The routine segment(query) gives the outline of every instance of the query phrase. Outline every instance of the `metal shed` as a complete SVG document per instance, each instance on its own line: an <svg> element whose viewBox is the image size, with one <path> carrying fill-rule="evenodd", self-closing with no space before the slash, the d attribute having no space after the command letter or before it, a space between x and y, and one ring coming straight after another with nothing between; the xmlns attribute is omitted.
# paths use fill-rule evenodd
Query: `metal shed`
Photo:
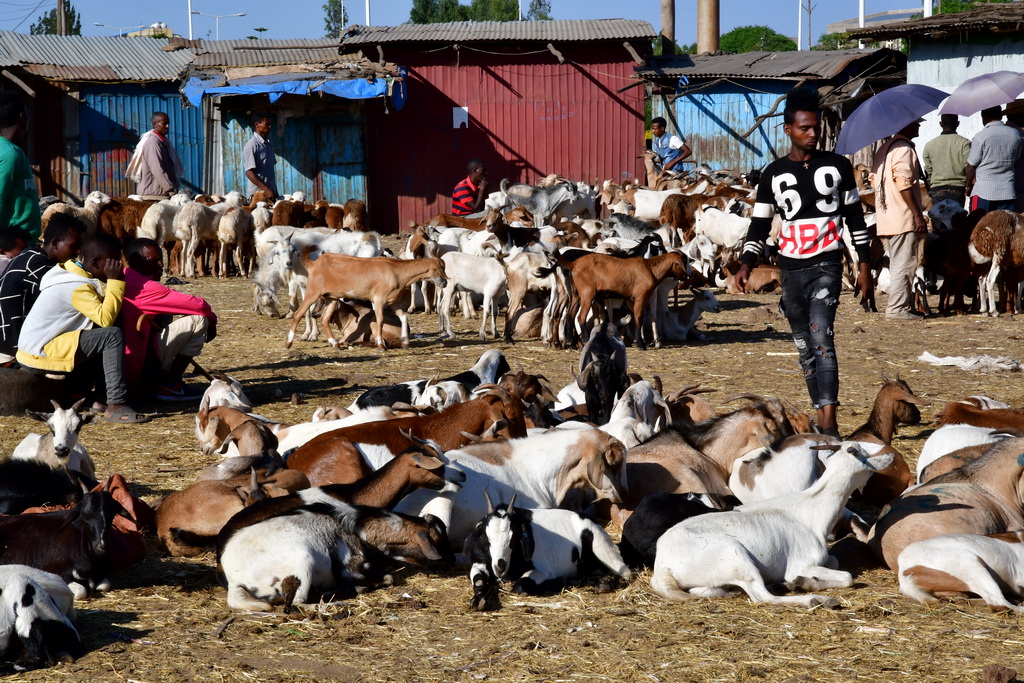
<svg viewBox="0 0 1024 683"><path fill-rule="evenodd" d="M342 37L342 49L399 63L408 70L409 103L400 111L375 104L368 111L366 125L370 175L378 181L370 187L371 216L375 229L390 232L450 210L452 188L466 175L466 162L477 156L487 161L490 184L496 189L501 178L532 182L552 172L591 182L598 178L634 177L641 167L637 157L643 145L644 105L642 88L621 89L636 82L631 69L647 54L654 32L648 22L620 19L576 21L478 22L380 27L351 26Z"/></svg>
<svg viewBox="0 0 1024 683"><path fill-rule="evenodd" d="M854 50L833 51L753 52L738 54L681 55L670 59L654 61L649 67L637 69L638 76L652 85L652 116L664 116L669 122L669 130L685 138L694 152L693 158L714 168L726 168L742 171L763 167L787 151L789 143L782 129L781 103L786 93L798 84L812 84L825 97L827 138L837 136L840 119L850 106L876 89L889 87L903 81L905 65L904 56L892 50Z"/></svg>

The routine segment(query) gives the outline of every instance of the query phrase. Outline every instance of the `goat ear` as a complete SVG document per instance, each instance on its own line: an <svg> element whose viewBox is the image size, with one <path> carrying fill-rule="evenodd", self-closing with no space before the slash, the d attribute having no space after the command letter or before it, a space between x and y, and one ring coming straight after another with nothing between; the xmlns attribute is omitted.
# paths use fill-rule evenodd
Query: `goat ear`
<svg viewBox="0 0 1024 683"><path fill-rule="evenodd" d="M26 410L25 412L26 416L41 422L47 422L49 417L47 414L34 411Z"/></svg>
<svg viewBox="0 0 1024 683"><path fill-rule="evenodd" d="M899 400L916 405L920 406L925 405L930 405L931 402L927 400L910 393L905 393L899 397Z"/></svg>
<svg viewBox="0 0 1024 683"><path fill-rule="evenodd" d="M85 413L81 414L80 418L83 424L86 424L91 422L98 416L94 413L90 412Z"/></svg>
<svg viewBox="0 0 1024 683"><path fill-rule="evenodd" d="M433 456L422 453L416 453L411 457L416 466L426 470L435 470L444 466L444 464L440 459Z"/></svg>

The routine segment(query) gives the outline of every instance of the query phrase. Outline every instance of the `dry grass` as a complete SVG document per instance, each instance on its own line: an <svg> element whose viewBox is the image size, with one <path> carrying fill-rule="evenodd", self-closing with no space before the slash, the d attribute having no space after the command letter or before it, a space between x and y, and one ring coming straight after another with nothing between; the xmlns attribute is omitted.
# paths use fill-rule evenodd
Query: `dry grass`
<svg viewBox="0 0 1024 683"><path fill-rule="evenodd" d="M399 576L394 587L299 615L235 613L226 607L224 591L215 582L210 556L191 561L162 558L154 551L138 568L115 577L112 592L80 604L78 623L89 653L75 664L14 676L13 681L282 681L305 680L378 681L597 681L976 680L985 664L997 663L1024 671L1020 625L1016 615L993 614L983 606L945 604L931 610L901 598L892 572L876 569L862 571L853 589L831 592L844 603L839 611L791 609L750 604L745 598L669 604L651 594L645 573L620 592L598 595L587 585L552 597L522 599L506 593L499 613L478 614L467 611L470 589L464 574ZM325 344L297 342L291 353L284 349L286 322L252 315L250 283L207 279L181 288L208 298L221 316L220 337L201 359L206 367L226 370L244 383L261 413L283 421L306 420L318 404L348 403L361 387L465 369L487 346L476 341L474 323L462 323L456 344L436 341L436 317L413 316L414 347L382 353L372 349L330 350ZM982 392L1017 405L1024 403L1019 375L971 375L952 368L933 368L914 361L923 349L941 355L1022 355L1017 320L974 317L899 324L861 313L850 298L843 298L838 324L843 406L839 422L846 433L865 419L882 373L900 373L920 395L934 401L929 417L947 400ZM720 390L712 399L743 391L775 394L807 405L785 321L776 313L776 297L723 297L725 312L706 318L710 342L641 352L630 349L630 368L646 376L661 375L668 391L696 381ZM122 472L144 498L183 488L208 461L195 449L192 412L171 410L147 425L89 425L82 435L101 473ZM576 352L548 350L536 342L501 347L511 362L564 384ZM38 423L14 417L0 423L0 451L7 452ZM913 461L932 427L903 427L894 444ZM291 406L292 393L300 393L303 405Z"/></svg>

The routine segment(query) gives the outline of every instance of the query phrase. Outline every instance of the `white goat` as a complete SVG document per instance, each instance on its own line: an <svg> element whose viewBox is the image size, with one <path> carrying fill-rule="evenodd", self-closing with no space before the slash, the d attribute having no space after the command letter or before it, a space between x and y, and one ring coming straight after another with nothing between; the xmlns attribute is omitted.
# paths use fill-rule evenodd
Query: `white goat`
<svg viewBox="0 0 1024 683"><path fill-rule="evenodd" d="M663 427L671 422L671 414L667 404L649 381L644 380L631 385L619 399L613 408L607 423L598 428L615 437L629 449L648 440Z"/></svg>
<svg viewBox="0 0 1024 683"><path fill-rule="evenodd" d="M46 435L30 433L20 442L11 455L12 459L41 461L54 469L66 468L81 473L91 480L95 480L95 466L89 454L79 441L80 429L95 418L95 414L89 413L79 414L78 409L86 399L81 399L68 409L62 409L56 401L51 401L54 407L54 412L46 413L26 411L27 416L47 424L49 431Z"/></svg>
<svg viewBox="0 0 1024 683"><path fill-rule="evenodd" d="M713 207L699 209L696 213L695 222L695 232L706 236L723 248L739 250L747 234L751 219L738 216L728 211L724 211Z"/></svg>
<svg viewBox="0 0 1024 683"><path fill-rule="evenodd" d="M836 600L813 594L777 596L768 590L766 583L786 582L788 586L812 590L852 586L852 574L836 569L835 559L829 557L825 540L839 518L852 492L864 484L872 473L889 465L894 458L890 453L868 457L868 452L877 453L883 446L843 442L839 451L828 459L825 473L808 489L717 514L693 517L674 526L659 539L651 585L654 592L669 600L682 600L695 597L727 597L743 590L752 601L813 607L820 604L833 605Z"/></svg>
<svg viewBox="0 0 1024 683"><path fill-rule="evenodd" d="M1007 437L996 435L997 429L963 424L949 424L941 427L933 432L926 441L918 458L916 472L916 478L919 483L924 469L943 456L963 448L990 443L995 443Z"/></svg>
<svg viewBox="0 0 1024 683"><path fill-rule="evenodd" d="M473 306L469 292L476 292L483 296L479 336L481 340L487 340L486 327L489 317L491 322L491 334L496 338L497 303L495 299L506 291L507 279L505 267L494 258L467 255L459 252L450 252L440 257L444 263L447 280L442 292L442 298L438 308L440 332L450 338L455 336L451 327L450 310L453 295L457 289L463 293L463 310Z"/></svg>

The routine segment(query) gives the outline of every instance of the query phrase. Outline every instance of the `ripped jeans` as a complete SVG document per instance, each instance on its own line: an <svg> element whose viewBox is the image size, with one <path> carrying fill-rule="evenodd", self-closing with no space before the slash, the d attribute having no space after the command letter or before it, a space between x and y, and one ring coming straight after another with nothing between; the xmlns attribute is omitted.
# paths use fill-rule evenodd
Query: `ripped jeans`
<svg viewBox="0 0 1024 683"><path fill-rule="evenodd" d="M811 401L815 409L831 404L838 404L838 365L833 341L835 320L841 288L842 261L830 261L803 268L781 270L782 294L781 307L789 322Z"/></svg>

